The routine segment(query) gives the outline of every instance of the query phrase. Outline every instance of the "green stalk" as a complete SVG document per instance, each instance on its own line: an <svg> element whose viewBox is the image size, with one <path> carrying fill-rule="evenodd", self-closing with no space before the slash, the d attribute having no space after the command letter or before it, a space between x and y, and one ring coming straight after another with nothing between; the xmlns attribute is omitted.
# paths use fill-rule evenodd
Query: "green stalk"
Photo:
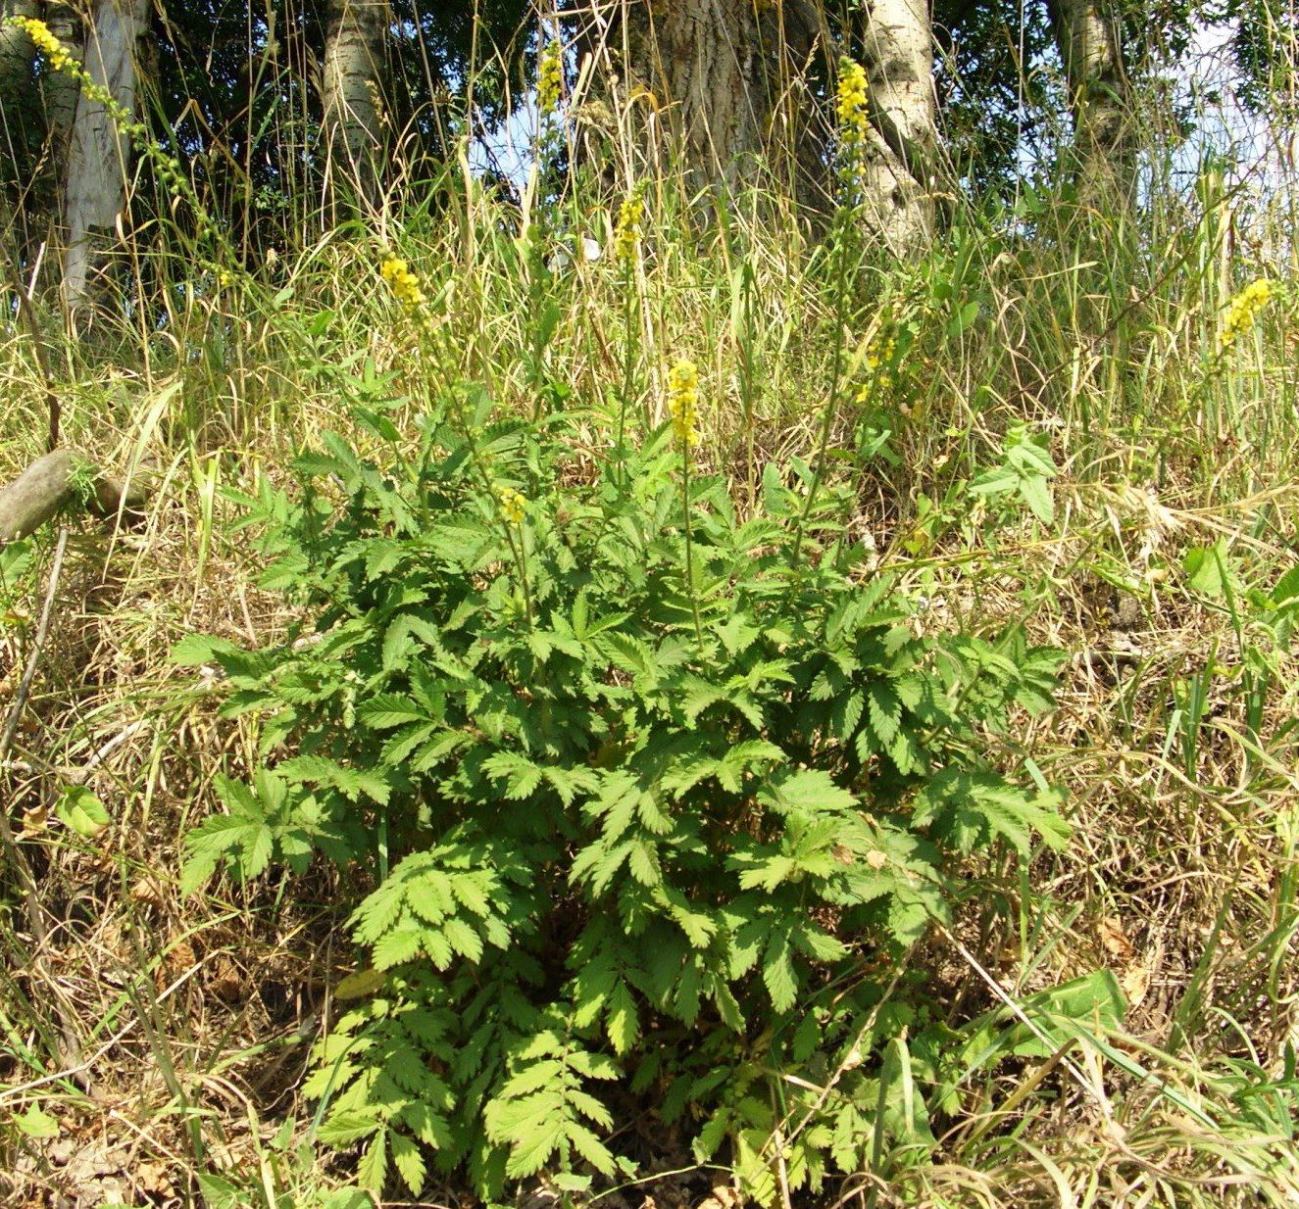
<svg viewBox="0 0 1299 1209"><path fill-rule="evenodd" d="M530 629L535 627L533 606L526 566L526 544L523 538L521 524L518 544L515 539L514 525L501 514L498 501L497 512L505 527L506 536L523 588L526 618ZM452 398L455 415L456 426L469 444L469 461L481 480L485 490L495 499L496 492L491 475L481 456L458 399L452 391ZM427 352L422 340L418 346L422 354Z"/></svg>
<svg viewBox="0 0 1299 1209"><path fill-rule="evenodd" d="M701 620L695 586L692 533L689 486L691 461L688 441L684 433L681 437L683 464L683 500L686 558L687 591L690 599L697 641L701 649L703 644Z"/></svg>
<svg viewBox="0 0 1299 1209"><path fill-rule="evenodd" d="M634 347L632 328L633 294L633 263L629 260L624 263L623 280L624 314L624 345L623 372L615 450L621 464L624 489L629 486L629 477L626 465L624 446L626 416L628 411L633 373Z"/></svg>
<svg viewBox="0 0 1299 1209"><path fill-rule="evenodd" d="M812 481L805 504L796 525L791 565L795 570L799 565L804 530L824 475L829 439L837 409L842 371L843 332L846 316L847 251L846 246L846 211L841 211L836 246L837 257L835 319L835 329L832 350L832 375L830 391L818 438Z"/></svg>

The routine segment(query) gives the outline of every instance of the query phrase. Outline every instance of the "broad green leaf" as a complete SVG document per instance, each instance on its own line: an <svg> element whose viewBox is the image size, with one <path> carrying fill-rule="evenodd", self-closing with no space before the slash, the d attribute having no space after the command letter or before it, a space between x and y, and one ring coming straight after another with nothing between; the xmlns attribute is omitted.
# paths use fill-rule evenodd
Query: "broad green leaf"
<svg viewBox="0 0 1299 1209"><path fill-rule="evenodd" d="M68 827L85 838L92 839L105 829L111 821L109 814L100 800L87 787L74 785L65 787L61 792L56 804L56 814Z"/></svg>
<svg viewBox="0 0 1299 1209"><path fill-rule="evenodd" d="M1022 477L1018 485L1020 494L1036 518L1044 524L1052 524L1054 517L1054 506L1049 486L1045 479L1037 476Z"/></svg>
<svg viewBox="0 0 1299 1209"><path fill-rule="evenodd" d="M381 1193L386 1179L388 1167L388 1151L387 1146L389 1131L382 1127L373 1137L363 1153L357 1168L357 1177L359 1185L377 1194Z"/></svg>
<svg viewBox="0 0 1299 1209"><path fill-rule="evenodd" d="M385 934L375 943L373 951L373 959L375 967L380 970L387 970L411 959L421 950L424 933L416 927L403 926Z"/></svg>
<svg viewBox="0 0 1299 1209"><path fill-rule="evenodd" d="M170 661L182 666L198 666L220 662L222 655L240 654L240 648L231 641L211 636L189 635L174 644L169 653Z"/></svg>
<svg viewBox="0 0 1299 1209"><path fill-rule="evenodd" d="M341 1146L369 1136L379 1128L379 1120L374 1110L349 1110L332 1113L320 1126L317 1131L317 1137L322 1141L332 1145Z"/></svg>
<svg viewBox="0 0 1299 1209"><path fill-rule="evenodd" d="M368 968L351 973L344 978L334 987L334 997L337 1001L344 1002L367 997L375 993L383 987L387 981L387 974L383 971L373 968Z"/></svg>
<svg viewBox="0 0 1299 1209"><path fill-rule="evenodd" d="M390 729L408 723L426 721L425 716L410 699L396 694L381 694L362 704L357 711L358 718L367 725L375 729Z"/></svg>
<svg viewBox="0 0 1299 1209"><path fill-rule="evenodd" d="M42 1110L39 1105L33 1103L22 1114L15 1114L12 1118L14 1124L25 1136L39 1140L57 1137L61 1130L57 1119Z"/></svg>

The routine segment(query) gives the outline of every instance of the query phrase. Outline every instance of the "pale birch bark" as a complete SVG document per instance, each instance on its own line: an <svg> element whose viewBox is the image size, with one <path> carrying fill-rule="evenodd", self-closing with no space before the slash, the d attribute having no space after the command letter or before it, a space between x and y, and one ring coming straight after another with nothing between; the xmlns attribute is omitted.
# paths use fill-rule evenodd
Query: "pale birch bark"
<svg viewBox="0 0 1299 1209"><path fill-rule="evenodd" d="M924 246L934 233L935 214L936 98L933 83L933 36L929 0L874 0L868 5L864 65L868 76L872 131L866 147L863 186L865 221L872 234L901 256L911 255Z"/></svg>
<svg viewBox="0 0 1299 1209"><path fill-rule="evenodd" d="M98 232L115 226L126 201L131 144L101 104L82 95L78 101L72 130L64 192L64 219L68 235L63 264L64 301L73 312L87 297ZM85 66L91 80L107 90L128 115L136 115L136 43L146 27L149 0L100 0L95 9L93 26L87 38Z"/></svg>
<svg viewBox="0 0 1299 1209"><path fill-rule="evenodd" d="M322 103L326 139L334 171L344 171L362 196L372 199L382 161L384 112L385 38L391 19L388 0L329 0L322 80Z"/></svg>
<svg viewBox="0 0 1299 1209"><path fill-rule="evenodd" d="M1075 130L1075 151L1081 197L1097 200L1109 197L1116 201L1128 197L1132 186L1131 91L1124 67L1122 35L1118 16L1108 11L1104 0L1054 0L1049 4L1061 60L1064 66Z"/></svg>

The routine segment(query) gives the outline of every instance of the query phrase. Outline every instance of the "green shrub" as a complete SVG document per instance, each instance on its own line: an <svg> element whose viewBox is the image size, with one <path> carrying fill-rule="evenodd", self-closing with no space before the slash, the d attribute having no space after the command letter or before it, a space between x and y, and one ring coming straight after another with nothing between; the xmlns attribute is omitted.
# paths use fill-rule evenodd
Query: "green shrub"
<svg viewBox="0 0 1299 1209"><path fill-rule="evenodd" d="M933 1146L922 1093L939 1078L945 1032L900 958L971 884L969 854L1002 840L1026 855L1034 831L1053 844L1065 839L1056 796L1010 785L979 757L1012 707L1048 707L1058 658L1012 632L999 641L925 632L924 617L835 522L847 501L826 489L810 503L808 467L767 468L753 517L741 520L721 478L693 477L668 425L635 450L591 451L600 417L572 414L487 426L488 400L468 389L437 405L412 456L385 415L361 417L392 460L382 471L330 433L296 464L301 490L242 499L273 561L263 582L300 597L315 634L270 650L246 652L214 639L187 639L178 658L219 661L230 677L226 714L261 713L264 764L249 782L217 781L226 810L188 835L190 888L222 867L238 880L259 877L276 862L301 872L318 851L348 871L359 901L350 923L368 963L338 989L355 1004L318 1046L306 1094L321 1103L319 1138L332 1146L362 1145L360 1180L376 1189L395 1173L418 1196L429 1149L446 1170L464 1165L483 1197L544 1168L570 1189L630 1167L608 1136L631 1109L685 1128L700 1159L727 1154L759 1201L776 1197L776 1149L789 1187L819 1186L829 1163L852 1172L893 1139Z"/></svg>

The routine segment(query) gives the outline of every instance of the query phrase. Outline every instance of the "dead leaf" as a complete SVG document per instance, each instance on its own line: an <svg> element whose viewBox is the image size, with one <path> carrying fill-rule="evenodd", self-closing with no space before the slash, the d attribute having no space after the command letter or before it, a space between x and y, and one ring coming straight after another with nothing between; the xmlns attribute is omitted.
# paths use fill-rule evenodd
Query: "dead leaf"
<svg viewBox="0 0 1299 1209"><path fill-rule="evenodd" d="M1120 918L1113 916L1101 918L1098 928L1098 936L1106 952L1121 961L1131 961L1135 955L1134 945L1124 930Z"/></svg>
<svg viewBox="0 0 1299 1209"><path fill-rule="evenodd" d="M144 874L138 878L131 887L129 894L132 901L154 907L161 907L163 900L162 888L156 877L151 874Z"/></svg>
<svg viewBox="0 0 1299 1209"><path fill-rule="evenodd" d="M216 997L227 1004L240 1002L245 996L245 983L240 971L232 959L224 954L219 954L211 964L212 974L208 984L211 991Z"/></svg>
<svg viewBox="0 0 1299 1209"><path fill-rule="evenodd" d="M719 1180L712 1185L710 1197L702 1204L707 1205L711 1204L717 1206L721 1209L738 1209L742 1203L742 1199L739 1193L731 1184Z"/></svg>
<svg viewBox="0 0 1299 1209"><path fill-rule="evenodd" d="M45 805L40 805L25 811L22 817L22 828L16 839L20 841L38 836L46 830L48 823L48 811Z"/></svg>
<svg viewBox="0 0 1299 1209"><path fill-rule="evenodd" d="M153 1196L170 1197L175 1194L175 1189L166 1168L161 1163L145 1161L135 1164L132 1175L141 1190Z"/></svg>
<svg viewBox="0 0 1299 1209"><path fill-rule="evenodd" d="M1148 968L1140 964L1132 964L1123 974L1120 979L1120 984L1131 1006L1136 1007L1142 1002L1148 993L1150 983L1151 973Z"/></svg>
<svg viewBox="0 0 1299 1209"><path fill-rule="evenodd" d="M189 940L182 937L171 942L156 973L155 981L160 991L187 972L197 963L197 958L193 947Z"/></svg>

